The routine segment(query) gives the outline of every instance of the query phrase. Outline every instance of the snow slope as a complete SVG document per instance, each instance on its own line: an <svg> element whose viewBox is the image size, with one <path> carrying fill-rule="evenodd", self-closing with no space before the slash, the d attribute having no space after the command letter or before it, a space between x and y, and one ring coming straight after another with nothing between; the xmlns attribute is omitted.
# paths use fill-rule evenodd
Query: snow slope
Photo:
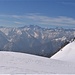
<svg viewBox="0 0 75 75"><path fill-rule="evenodd" d="M51 59L55 59L64 61L75 62L75 41L72 42L67 45L62 49L61 50L51 57Z"/></svg>
<svg viewBox="0 0 75 75"><path fill-rule="evenodd" d="M70 63L57 60L47 58L33 55L21 53L12 52L0 51L0 74L35 74L33 73L38 74L75 74L75 64Z"/></svg>

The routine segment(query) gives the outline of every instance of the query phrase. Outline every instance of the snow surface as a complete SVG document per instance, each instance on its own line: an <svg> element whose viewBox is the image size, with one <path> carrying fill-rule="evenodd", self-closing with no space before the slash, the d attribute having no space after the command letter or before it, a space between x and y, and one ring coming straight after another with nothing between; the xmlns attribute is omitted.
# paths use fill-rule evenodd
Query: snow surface
<svg viewBox="0 0 75 75"><path fill-rule="evenodd" d="M75 74L75 64L73 63L66 62L52 59L47 58L33 55L22 53L12 52L0 51L0 74Z"/></svg>
<svg viewBox="0 0 75 75"><path fill-rule="evenodd" d="M72 42L67 45L62 49L61 50L51 57L51 59L55 59L64 61L75 62L75 41Z"/></svg>

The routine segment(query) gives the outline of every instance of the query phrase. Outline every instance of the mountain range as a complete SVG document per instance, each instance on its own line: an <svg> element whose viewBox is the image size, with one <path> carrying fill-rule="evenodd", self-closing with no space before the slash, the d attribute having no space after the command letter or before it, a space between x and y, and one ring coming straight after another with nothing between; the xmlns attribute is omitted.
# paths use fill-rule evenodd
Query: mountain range
<svg viewBox="0 0 75 75"><path fill-rule="evenodd" d="M48 57L50 57L61 49L61 48L74 39L75 33L75 29L71 29L55 28L43 28L36 25L28 25L30 26L19 27L15 28L17 27L0 27L0 50L3 51L9 51L20 52L32 54L43 56Z"/></svg>

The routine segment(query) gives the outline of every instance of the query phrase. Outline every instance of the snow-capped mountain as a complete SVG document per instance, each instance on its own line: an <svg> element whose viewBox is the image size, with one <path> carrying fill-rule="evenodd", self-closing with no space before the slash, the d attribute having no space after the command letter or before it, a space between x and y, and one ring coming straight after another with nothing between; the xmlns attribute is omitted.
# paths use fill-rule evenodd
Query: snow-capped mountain
<svg viewBox="0 0 75 75"><path fill-rule="evenodd" d="M36 25L37 26L31 25L29 26L20 27L16 28L4 27L0 27L0 50L13 51L20 52L29 53L33 54L40 55L44 56L49 57L51 56L66 44L73 39L75 35L75 31L74 29L70 29L56 28L55 29L53 28L54 29L50 28L51 29L46 28L42 28Z"/></svg>
<svg viewBox="0 0 75 75"><path fill-rule="evenodd" d="M55 59L64 61L75 62L75 41L72 42L67 45L54 55L50 58L52 59Z"/></svg>

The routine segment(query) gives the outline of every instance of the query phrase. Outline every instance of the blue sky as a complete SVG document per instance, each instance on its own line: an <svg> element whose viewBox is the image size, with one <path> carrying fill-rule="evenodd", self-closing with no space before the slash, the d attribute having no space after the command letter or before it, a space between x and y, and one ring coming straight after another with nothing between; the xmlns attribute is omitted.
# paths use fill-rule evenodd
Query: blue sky
<svg viewBox="0 0 75 75"><path fill-rule="evenodd" d="M16 27L27 25L36 25L48 27L58 27L56 26L61 27L71 28L75 27L75 0L0 0L0 26L3 26Z"/></svg>

